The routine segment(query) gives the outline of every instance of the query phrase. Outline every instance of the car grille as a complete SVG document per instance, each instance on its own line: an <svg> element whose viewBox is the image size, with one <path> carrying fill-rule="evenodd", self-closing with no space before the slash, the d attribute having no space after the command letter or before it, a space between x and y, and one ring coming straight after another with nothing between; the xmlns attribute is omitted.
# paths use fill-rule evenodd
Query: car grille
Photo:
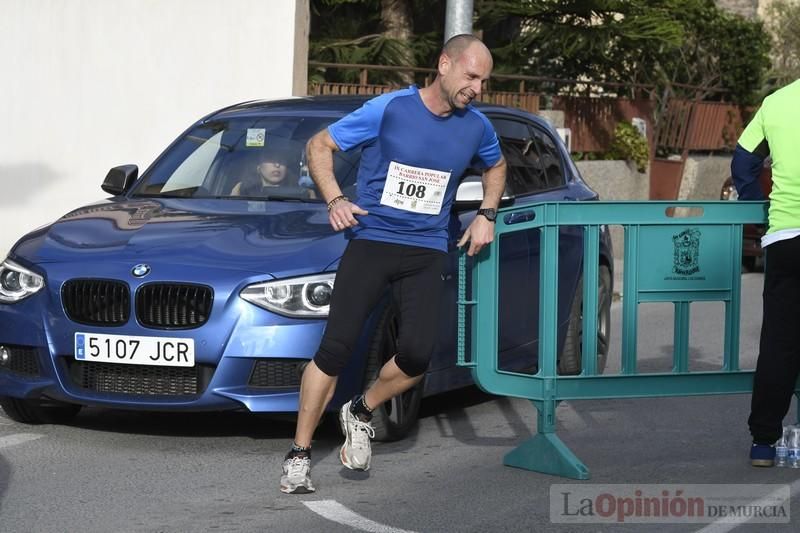
<svg viewBox="0 0 800 533"><path fill-rule="evenodd" d="M300 368L308 362L307 360L287 359L265 359L256 361L252 370L248 385L252 387L267 388L299 388L301 375Z"/></svg>
<svg viewBox="0 0 800 533"><path fill-rule="evenodd" d="M103 393L116 393L149 396L196 396L204 392L214 372L214 367L203 365L192 367L168 367L145 365L134 365L78 361L67 357L65 359L73 384L80 388Z"/></svg>
<svg viewBox="0 0 800 533"><path fill-rule="evenodd" d="M4 345L9 353L9 357L8 362L4 365L0 365L0 372L5 371L11 372L25 376L34 377L40 376L40 371L37 356L36 348L26 346Z"/></svg>
<svg viewBox="0 0 800 533"><path fill-rule="evenodd" d="M117 281L94 279L74 279L66 282L62 287L62 300L66 313L72 321L84 324L103 326L116 326L125 324L129 320L130 310L130 292L127 284Z"/></svg>
<svg viewBox="0 0 800 533"><path fill-rule="evenodd" d="M206 286L185 284L170 284L154 283L145 285L139 288L136 294L136 315L139 322L146 327L165 329L185 329L199 327L207 321L211 309L213 298L212 288Z"/></svg>

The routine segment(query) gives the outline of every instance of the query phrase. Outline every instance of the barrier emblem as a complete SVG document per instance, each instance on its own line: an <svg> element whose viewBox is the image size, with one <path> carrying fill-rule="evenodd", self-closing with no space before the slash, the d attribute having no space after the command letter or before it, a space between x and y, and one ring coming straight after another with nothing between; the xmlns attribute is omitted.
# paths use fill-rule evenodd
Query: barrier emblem
<svg viewBox="0 0 800 533"><path fill-rule="evenodd" d="M699 272L699 248L701 232L697 229L693 228L688 228L672 237L674 246L673 259L673 273L686 276Z"/></svg>

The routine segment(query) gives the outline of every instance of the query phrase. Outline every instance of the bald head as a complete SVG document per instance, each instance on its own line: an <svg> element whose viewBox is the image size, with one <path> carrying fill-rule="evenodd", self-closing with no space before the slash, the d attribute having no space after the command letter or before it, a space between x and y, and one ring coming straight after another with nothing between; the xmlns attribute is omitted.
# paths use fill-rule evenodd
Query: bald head
<svg viewBox="0 0 800 533"><path fill-rule="evenodd" d="M474 47L474 53L485 54L491 59L491 55L488 49L480 39L470 34L461 34L450 38L444 45L442 49L441 54L447 55L452 61L458 61L466 50Z"/></svg>

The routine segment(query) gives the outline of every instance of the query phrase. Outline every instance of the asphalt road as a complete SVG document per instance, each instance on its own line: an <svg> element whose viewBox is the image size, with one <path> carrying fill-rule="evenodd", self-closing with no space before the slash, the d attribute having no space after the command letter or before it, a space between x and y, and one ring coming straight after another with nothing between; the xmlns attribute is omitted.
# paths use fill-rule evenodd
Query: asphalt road
<svg viewBox="0 0 800 533"><path fill-rule="evenodd" d="M373 469L366 473L347 471L336 458L341 439L332 425L324 425L315 443L313 476L318 492L301 496L282 495L278 490L280 465L293 430L292 420L240 414L160 414L85 409L71 426L25 426L0 417L0 532L198 532L408 531L429 532L556 531L701 531L797 531L800 517L800 469L752 469L747 460L749 437L746 425L749 395L707 397L563 402L558 409L559 436L590 469L591 480L580 482L502 466L503 455L535 433L536 411L528 401L491 397L472 388L426 400L419 426L408 440L374 446ZM554 524L550 518L550 486L563 483L594 484L791 484L791 522L787 524ZM639 311L641 368L650 372L669 367L672 347L671 305L648 304ZM692 306L692 366L697 369L719 364L722 344L722 304ZM744 274L741 342L744 368L753 366L758 337L762 275ZM616 342L608 363L610 373L619 368L619 350ZM620 338L618 302L613 309L614 337Z"/></svg>

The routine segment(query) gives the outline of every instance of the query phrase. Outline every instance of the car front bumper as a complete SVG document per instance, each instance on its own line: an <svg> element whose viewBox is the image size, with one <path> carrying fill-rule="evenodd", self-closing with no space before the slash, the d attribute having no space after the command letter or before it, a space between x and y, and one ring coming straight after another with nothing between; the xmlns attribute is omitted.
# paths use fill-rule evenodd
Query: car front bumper
<svg viewBox="0 0 800 533"><path fill-rule="evenodd" d="M0 347L5 347L10 357L4 366L0 360L0 396L34 400L44 398L83 405L129 409L184 411L248 410L255 412L296 412L298 404L300 376L305 365L315 354L325 327L324 319L293 319L272 314L238 298L238 290L217 291L218 299L207 323L198 328L181 330L158 330L142 327L133 316L125 325L117 327L87 326L70 321L63 310L57 292L45 290L15 304L0 304ZM190 368L151 366L77 360L74 355L75 332L123 335L192 338L195 346L195 366ZM335 400L347 397L362 385L364 350L367 341L363 339L341 379Z"/></svg>

